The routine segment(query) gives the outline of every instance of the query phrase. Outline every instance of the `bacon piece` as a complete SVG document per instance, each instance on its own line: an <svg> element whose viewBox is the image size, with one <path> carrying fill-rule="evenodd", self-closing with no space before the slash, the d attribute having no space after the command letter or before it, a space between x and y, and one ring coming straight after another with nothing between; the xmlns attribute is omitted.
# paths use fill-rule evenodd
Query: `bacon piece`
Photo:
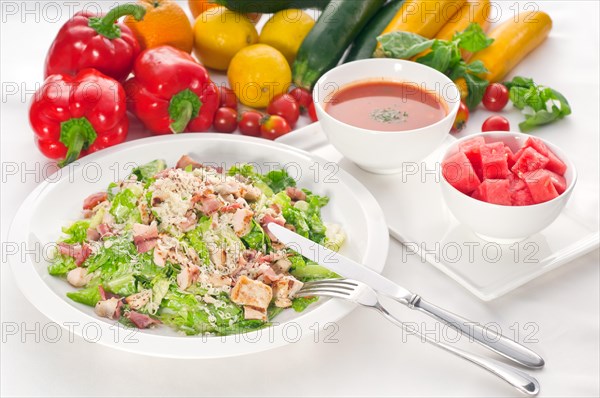
<svg viewBox="0 0 600 398"><path fill-rule="evenodd" d="M237 202L234 202L234 203L227 205L221 208L220 211L224 213L233 213L237 210L242 208L242 204Z"/></svg>
<svg viewBox="0 0 600 398"><path fill-rule="evenodd" d="M86 210L90 210L97 206L98 204L107 200L108 196L107 192L98 192L88 196L84 201L83 204L83 209Z"/></svg>
<svg viewBox="0 0 600 398"><path fill-rule="evenodd" d="M306 194L301 189L294 187L290 187L286 188L286 195L290 197L292 201L305 201L306 199Z"/></svg>
<svg viewBox="0 0 600 398"><path fill-rule="evenodd" d="M98 232L102 238L108 237L113 235L112 229L111 228L108 224L104 223L100 224L96 227L96 228Z"/></svg>
<svg viewBox="0 0 600 398"><path fill-rule="evenodd" d="M75 259L75 265L79 266L89 257L92 252L90 245L86 243L82 244L68 244L61 241L58 245L59 252L64 255L70 256Z"/></svg>
<svg viewBox="0 0 600 398"><path fill-rule="evenodd" d="M223 205L216 195L212 194L206 194L198 193L193 195L192 200L191 198L192 203L199 203L199 207L201 212L207 216L212 214L219 210Z"/></svg>
<svg viewBox="0 0 600 398"><path fill-rule="evenodd" d="M269 231L268 226L269 223L275 223L279 225L284 226L285 222L278 218L273 217L269 214L265 214L263 218L260 220L260 224L271 240L273 242L278 242L277 238Z"/></svg>
<svg viewBox="0 0 600 398"><path fill-rule="evenodd" d="M124 314L136 327L140 329L144 329L152 325L157 324L162 324L159 320L152 318L147 315L139 313L135 311L129 311Z"/></svg>
<svg viewBox="0 0 600 398"><path fill-rule="evenodd" d="M88 228L87 231L87 240L90 241L98 241L101 237L101 235L96 229L92 228Z"/></svg>
<svg viewBox="0 0 600 398"><path fill-rule="evenodd" d="M197 162L187 155L183 155L178 161L176 165L176 168L183 169L187 168L186 167L191 165L193 170L194 169L201 168L203 167L201 163Z"/></svg>
<svg viewBox="0 0 600 398"><path fill-rule="evenodd" d="M155 224L147 225L136 223L132 226L133 235L133 239L137 249L139 253L144 253L150 250L156 246L158 238L158 230Z"/></svg>

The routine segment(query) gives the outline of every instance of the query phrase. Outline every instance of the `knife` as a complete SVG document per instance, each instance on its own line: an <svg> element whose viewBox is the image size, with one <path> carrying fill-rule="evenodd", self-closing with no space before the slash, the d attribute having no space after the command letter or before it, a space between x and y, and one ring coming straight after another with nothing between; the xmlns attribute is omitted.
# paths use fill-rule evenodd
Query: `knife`
<svg viewBox="0 0 600 398"><path fill-rule="evenodd" d="M387 296L412 309L416 309L468 336L485 347L517 363L530 368L542 368L545 363L542 357L528 348L490 329L485 328L479 324L436 306L426 301L418 295L411 292L365 266L335 252L275 223L270 223L266 226L272 234L288 248L315 262L320 264L344 277L360 281L367 284L379 293Z"/></svg>

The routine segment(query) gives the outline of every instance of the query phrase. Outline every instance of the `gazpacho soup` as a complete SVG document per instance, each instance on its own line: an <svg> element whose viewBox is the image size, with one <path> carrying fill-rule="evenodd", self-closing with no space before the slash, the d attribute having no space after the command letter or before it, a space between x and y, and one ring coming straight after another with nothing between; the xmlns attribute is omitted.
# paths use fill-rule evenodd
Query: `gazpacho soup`
<svg viewBox="0 0 600 398"><path fill-rule="evenodd" d="M448 113L445 101L439 99L437 95L420 87L415 83L378 80L370 80L350 84L343 87L329 98L325 106L325 111L338 120L353 126L366 129L380 131L403 131L421 128L431 125L443 119Z"/></svg>

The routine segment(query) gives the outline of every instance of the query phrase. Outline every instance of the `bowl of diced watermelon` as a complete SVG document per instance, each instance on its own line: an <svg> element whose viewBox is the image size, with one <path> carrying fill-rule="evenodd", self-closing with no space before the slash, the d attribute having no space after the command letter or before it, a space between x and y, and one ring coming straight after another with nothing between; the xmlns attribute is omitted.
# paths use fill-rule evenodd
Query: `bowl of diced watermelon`
<svg viewBox="0 0 600 398"><path fill-rule="evenodd" d="M542 230L551 224L562 211L569 199L577 179L575 167L562 150L554 145L537 137L515 132L487 132L465 137L455 142L448 147L442 159L441 176L441 188L446 205L455 217L483 239L500 243L511 243L520 241Z"/></svg>

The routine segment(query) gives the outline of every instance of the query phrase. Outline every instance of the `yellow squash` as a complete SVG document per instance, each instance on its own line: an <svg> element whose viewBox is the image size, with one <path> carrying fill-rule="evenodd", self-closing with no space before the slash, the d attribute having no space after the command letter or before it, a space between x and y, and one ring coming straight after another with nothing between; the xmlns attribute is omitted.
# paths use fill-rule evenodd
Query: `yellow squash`
<svg viewBox="0 0 600 398"><path fill-rule="evenodd" d="M415 33L427 38L433 38L446 23L449 20L460 10L465 2L465 0L406 0L398 12L382 33L385 34L397 31L405 31Z"/></svg>
<svg viewBox="0 0 600 398"><path fill-rule="evenodd" d="M490 72L482 76L492 83L502 81L505 76L524 58L544 41L548 35L552 27L552 21L549 15L541 11L521 13L514 18L510 18L491 31L488 36L494 39L494 42L487 48L474 54L470 61L471 63L475 61L481 61Z"/></svg>
<svg viewBox="0 0 600 398"><path fill-rule="evenodd" d="M436 39L445 40L451 40L455 33L464 31L472 22L478 23L484 31L487 31L490 25L489 16L491 9L490 0L467 0L460 10L439 30L435 37Z"/></svg>

